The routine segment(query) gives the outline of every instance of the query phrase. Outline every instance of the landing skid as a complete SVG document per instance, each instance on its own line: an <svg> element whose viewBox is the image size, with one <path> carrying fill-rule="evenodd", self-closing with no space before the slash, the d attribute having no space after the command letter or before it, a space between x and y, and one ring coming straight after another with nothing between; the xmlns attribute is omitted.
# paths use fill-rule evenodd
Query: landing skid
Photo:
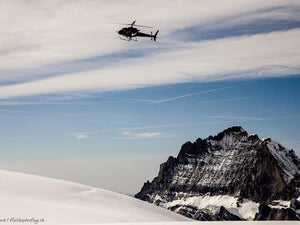
<svg viewBox="0 0 300 225"><path fill-rule="evenodd" d="M118 37L122 40L131 42L129 41L138 41L137 38L133 39L134 38L124 38Z"/></svg>

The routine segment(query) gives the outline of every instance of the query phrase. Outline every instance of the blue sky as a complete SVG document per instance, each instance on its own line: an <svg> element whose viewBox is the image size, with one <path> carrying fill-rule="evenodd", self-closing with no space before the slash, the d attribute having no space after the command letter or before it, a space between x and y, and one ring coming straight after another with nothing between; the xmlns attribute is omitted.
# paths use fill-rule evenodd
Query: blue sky
<svg viewBox="0 0 300 225"><path fill-rule="evenodd" d="M65 179L122 192L131 193L138 191L145 179L151 179L158 173L158 165L170 155L176 155L183 143L216 134L232 125L240 125L250 133L256 133L262 138L271 137L300 154L299 110L300 60L299 38L300 34L300 3L293 1L192 1L133 1L126 2L118 1L28 1L0 2L5 12L1 15L2 29L0 52L0 118L1 168ZM134 42L121 41L115 31L121 28L115 22L129 22L135 20L140 24L154 26L154 30L160 29L157 43L144 39ZM122 187L115 180L124 180ZM152 11L149 15L149 6Z"/></svg>

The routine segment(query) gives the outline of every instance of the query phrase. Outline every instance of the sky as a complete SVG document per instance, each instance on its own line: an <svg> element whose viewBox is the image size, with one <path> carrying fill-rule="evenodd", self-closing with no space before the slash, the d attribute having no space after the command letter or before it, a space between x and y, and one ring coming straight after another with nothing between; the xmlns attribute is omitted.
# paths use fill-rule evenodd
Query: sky
<svg viewBox="0 0 300 225"><path fill-rule="evenodd" d="M131 0L127 1L81 0L22 0L0 1L0 125L0 169L43 175L77 182L124 193L137 193L146 180L151 180L158 174L159 166L170 155L176 156L184 142L214 135L233 125L240 125L249 133L256 133L262 138L271 137L300 155L300 89L300 1L214 0L157 0L151 1ZM133 23L154 27L150 29L143 28L143 32L159 31L156 43L144 37L131 42L121 40L116 32L124 26L115 23Z"/></svg>

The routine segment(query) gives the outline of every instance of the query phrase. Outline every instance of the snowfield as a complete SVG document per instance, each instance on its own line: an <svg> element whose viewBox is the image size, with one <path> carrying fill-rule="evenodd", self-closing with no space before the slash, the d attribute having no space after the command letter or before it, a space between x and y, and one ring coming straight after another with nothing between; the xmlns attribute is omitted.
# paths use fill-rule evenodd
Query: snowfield
<svg viewBox="0 0 300 225"><path fill-rule="evenodd" d="M204 222L194 221L175 213L128 196L104 190L70 182L55 179L0 170L0 224L13 224L17 225L36 224L102 224L127 225L131 224L138 225L190 225L194 224L225 225L239 225L243 223L247 225L261 224L266 225L285 225L300 224L297 222L276 221L270 222L256 222L258 221L236 222Z"/></svg>
<svg viewBox="0 0 300 225"><path fill-rule="evenodd" d="M175 213L128 196L96 188L70 182L54 179L0 170L0 224L34 224L34 221L39 220L40 224L80 224L113 223L153 222L180 221L190 221L189 219Z"/></svg>
<svg viewBox="0 0 300 225"><path fill-rule="evenodd" d="M214 208L223 206L231 213L247 220L253 220L255 216L256 213L258 213L259 203L256 203L251 201L247 199L243 199L243 201L239 203L239 207L237 207L238 199L237 197L233 197L228 195L222 195L212 196L206 195L204 196L197 196L189 197L185 199L181 200L175 200L171 202L163 203L161 203L161 206L168 209L177 205L181 205L183 206L187 205L196 207L199 209L203 209L208 208L212 209Z"/></svg>

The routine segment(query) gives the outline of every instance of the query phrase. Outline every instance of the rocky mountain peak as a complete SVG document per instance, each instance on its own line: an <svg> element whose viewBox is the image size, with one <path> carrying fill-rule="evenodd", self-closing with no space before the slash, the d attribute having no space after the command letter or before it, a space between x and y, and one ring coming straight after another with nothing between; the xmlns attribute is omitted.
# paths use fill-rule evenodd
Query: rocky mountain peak
<svg viewBox="0 0 300 225"><path fill-rule="evenodd" d="M240 126L233 126L219 133L215 136L209 136L208 139L216 141L219 141L223 139L224 137L228 136L237 137L235 138L247 137L248 135L248 133Z"/></svg>
<svg viewBox="0 0 300 225"><path fill-rule="evenodd" d="M211 153L218 151L231 151L243 145L243 143L256 143L261 140L259 138L256 134L252 135L248 135L248 133L240 126L233 126L219 133L215 136L209 136L208 138L204 139L199 138L193 143L189 141L182 145L181 149L177 157L179 163L184 163L184 164L188 163L192 161L197 162L195 159L205 155Z"/></svg>
<svg viewBox="0 0 300 225"><path fill-rule="evenodd" d="M240 126L235 126L227 129L214 136L210 136L204 140L200 138L193 142L187 142L183 144L177 157L170 157L165 163L161 164L158 176L154 178L152 182L147 182L136 197L184 214L189 215L193 218L220 218L210 213L215 212L225 212L221 206L226 208L226 218L235 218L236 215L242 219L248 219L248 215L237 214L235 210L230 210L225 202L203 209L204 199L209 202L212 199L226 199L230 196L236 207L250 204L242 203L249 201L258 209L250 216L253 220L255 215L259 210L259 205L263 203L267 205L278 198L283 198L288 201L300 195L295 183L295 176L300 173L300 160L293 151L285 148L277 142L271 139L260 139L256 134L250 135ZM235 212L233 216L228 216L231 212ZM207 216L207 211L211 214Z"/></svg>

